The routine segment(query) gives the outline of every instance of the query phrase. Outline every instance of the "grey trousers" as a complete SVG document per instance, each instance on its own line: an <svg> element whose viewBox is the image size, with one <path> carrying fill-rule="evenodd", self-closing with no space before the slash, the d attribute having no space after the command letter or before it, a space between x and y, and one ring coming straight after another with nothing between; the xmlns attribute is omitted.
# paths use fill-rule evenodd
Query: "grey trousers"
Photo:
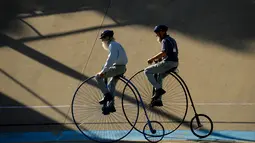
<svg viewBox="0 0 255 143"><path fill-rule="evenodd" d="M162 86L162 85L156 81L155 77L154 79L154 74L155 74L159 73L162 81L164 77L166 77L167 74L164 73L169 70L178 66L178 62L168 61L163 61L159 62L144 69L144 72L147 77L149 81L153 86L153 87L157 89L156 90L163 87Z"/></svg>
<svg viewBox="0 0 255 143"><path fill-rule="evenodd" d="M118 81L118 77L117 79L116 76L123 74L126 72L126 66L122 66L122 65L120 66L114 66L110 67L108 71L105 73L104 77L96 76L96 80L100 89L103 94L109 93L109 92L113 94L115 90L115 87ZM106 78L110 78L110 79L107 85L105 84L104 79Z"/></svg>

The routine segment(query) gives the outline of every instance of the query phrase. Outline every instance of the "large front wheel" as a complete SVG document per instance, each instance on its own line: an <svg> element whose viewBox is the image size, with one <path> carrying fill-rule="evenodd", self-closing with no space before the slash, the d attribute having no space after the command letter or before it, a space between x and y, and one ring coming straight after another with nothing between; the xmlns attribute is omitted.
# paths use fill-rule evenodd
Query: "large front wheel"
<svg viewBox="0 0 255 143"><path fill-rule="evenodd" d="M143 69L130 78L130 83L132 83L137 92L136 96L141 96L142 101L138 97L139 103L139 111L143 111L143 107L141 103L143 100L144 106L145 104L145 109L150 120L157 121L161 123L165 127L165 131L164 135L168 135L178 129L184 121L187 113L188 106L188 102L187 93L184 86L182 82L176 74L171 72L165 78L161 80L162 86L166 93L162 97L163 106L159 107L153 106L155 107L150 107L151 100L153 93L153 88L146 76ZM139 112L139 117L135 127L134 128L141 133L142 133L144 125L147 123L147 119L145 116L144 111L141 115ZM132 120L131 116L126 116L128 121ZM127 108L124 108L124 113L128 113ZM122 91L125 93L127 90ZM127 100L124 101L124 105Z"/></svg>
<svg viewBox="0 0 255 143"><path fill-rule="evenodd" d="M122 109L122 104L121 100L123 88L126 86L128 93L126 94L131 97L135 97L135 93L130 87L126 85L126 82L121 78L117 78L119 79L116 85L115 92L113 93L114 97L114 101L116 112L111 113L107 115L102 113L102 105L99 104L99 101L102 97L102 93L97 84L95 77L94 76L82 82L75 92L72 102L71 111L72 109L72 115L75 125L84 136L92 140L99 142L116 142L124 138L130 133L133 128L130 124L126 119ZM136 104L130 103L127 110L132 113L134 112L135 116L130 118L131 122L135 125L137 118L137 108L138 108Z"/></svg>

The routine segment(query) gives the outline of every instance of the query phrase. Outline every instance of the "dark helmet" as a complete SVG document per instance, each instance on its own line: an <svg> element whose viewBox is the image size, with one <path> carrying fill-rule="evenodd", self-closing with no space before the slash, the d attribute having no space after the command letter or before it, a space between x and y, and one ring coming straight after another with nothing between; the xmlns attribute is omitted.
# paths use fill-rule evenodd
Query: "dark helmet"
<svg viewBox="0 0 255 143"><path fill-rule="evenodd" d="M154 32L156 33L161 31L165 31L165 33L168 29L169 28L165 25L157 25L156 27L155 25Z"/></svg>
<svg viewBox="0 0 255 143"><path fill-rule="evenodd" d="M112 30L106 30L102 32L100 36L100 39L102 39L108 36L109 37L113 37L114 33Z"/></svg>

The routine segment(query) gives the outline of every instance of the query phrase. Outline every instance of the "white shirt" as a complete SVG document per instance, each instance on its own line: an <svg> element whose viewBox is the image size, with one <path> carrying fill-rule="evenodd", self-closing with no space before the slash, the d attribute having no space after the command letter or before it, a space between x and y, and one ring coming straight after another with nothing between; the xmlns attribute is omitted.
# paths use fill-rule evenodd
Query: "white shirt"
<svg viewBox="0 0 255 143"><path fill-rule="evenodd" d="M126 65L128 63L128 59L126 53L124 49L118 42L112 41L111 41L109 45L109 52L108 57L102 71L101 72L103 73L108 71L111 66L116 65Z"/></svg>

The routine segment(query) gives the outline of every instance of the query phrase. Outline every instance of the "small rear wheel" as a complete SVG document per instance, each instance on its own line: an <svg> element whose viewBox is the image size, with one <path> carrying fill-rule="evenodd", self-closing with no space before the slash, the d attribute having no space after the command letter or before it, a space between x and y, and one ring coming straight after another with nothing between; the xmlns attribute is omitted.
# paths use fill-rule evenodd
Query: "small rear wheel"
<svg viewBox="0 0 255 143"><path fill-rule="evenodd" d="M155 143L160 141L164 138L165 132L163 125L160 122L156 121L150 121L146 123L143 129L143 134L146 140L148 140L150 142ZM153 130L150 130L149 123L150 122L152 129Z"/></svg>
<svg viewBox="0 0 255 143"><path fill-rule="evenodd" d="M196 136L200 138L205 138L207 137L212 133L213 129L213 123L211 119L207 115L203 114L199 114L197 115L196 115L191 119L190 126L192 133Z"/></svg>

